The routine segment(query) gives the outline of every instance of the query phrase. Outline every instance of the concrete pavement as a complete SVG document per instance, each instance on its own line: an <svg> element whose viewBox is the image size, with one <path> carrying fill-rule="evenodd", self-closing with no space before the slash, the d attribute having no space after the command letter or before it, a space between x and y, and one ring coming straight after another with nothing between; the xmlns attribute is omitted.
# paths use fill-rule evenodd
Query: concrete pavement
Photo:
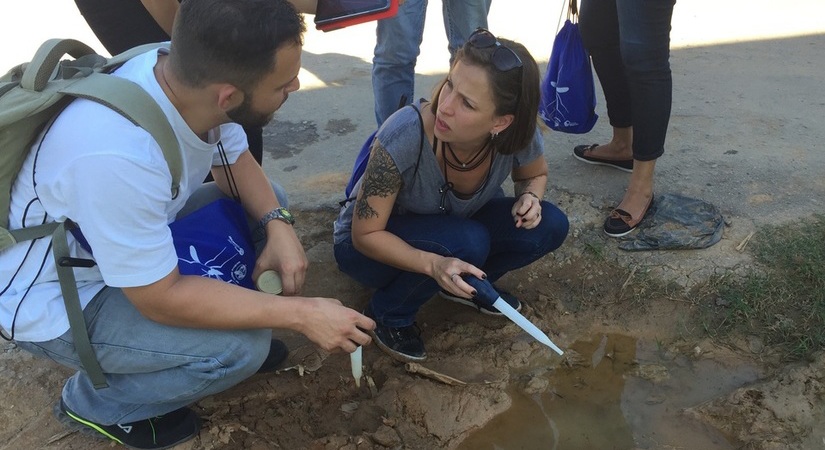
<svg viewBox="0 0 825 450"><path fill-rule="evenodd" d="M774 223L822 212L825 189L825 155L822 150L825 95L821 85L825 52L825 4L819 0L789 0L781 5L763 0L718 2L710 0L679 0L674 12L671 61L674 75L673 110L665 155L657 164L657 192L676 192L710 201L720 207L726 216L746 219L745 224ZM306 37L302 90L294 93L265 131L265 170L289 190L294 208L334 208L359 147L374 127L370 73L374 23L326 33L311 30ZM597 92L599 121L591 133L580 136L549 132L545 136L552 199L563 194L583 198L594 210L566 209L572 220L585 223L604 214L599 210L620 200L628 175L610 169L583 165L570 156L573 145L604 141L611 136L602 95ZM0 59L2 69L28 59L40 42L49 37L76 37L103 51L71 1L29 0L15 3L0 29L3 46ZM496 0L490 15L490 29L499 35L522 41L544 68L562 7L561 1ZM416 95L429 97L430 88L446 73L448 59L438 0L431 2L418 70Z"/></svg>

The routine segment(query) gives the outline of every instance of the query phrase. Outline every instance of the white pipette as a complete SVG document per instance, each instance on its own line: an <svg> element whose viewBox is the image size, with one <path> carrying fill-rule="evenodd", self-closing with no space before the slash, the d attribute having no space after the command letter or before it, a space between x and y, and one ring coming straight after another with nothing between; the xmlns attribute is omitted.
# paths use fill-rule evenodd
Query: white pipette
<svg viewBox="0 0 825 450"><path fill-rule="evenodd" d="M497 293L490 282L482 280L472 275L466 275L461 277L469 284L475 288L477 293L475 298L490 305L495 308L540 342L546 345L559 354L563 356L563 351L553 343L551 339L537 327L511 306Z"/></svg>
<svg viewBox="0 0 825 450"><path fill-rule="evenodd" d="M351 368L352 374L355 380L356 387L360 387L361 380L363 367L362 360L362 346L357 346L356 350L350 354L351 364Z"/></svg>

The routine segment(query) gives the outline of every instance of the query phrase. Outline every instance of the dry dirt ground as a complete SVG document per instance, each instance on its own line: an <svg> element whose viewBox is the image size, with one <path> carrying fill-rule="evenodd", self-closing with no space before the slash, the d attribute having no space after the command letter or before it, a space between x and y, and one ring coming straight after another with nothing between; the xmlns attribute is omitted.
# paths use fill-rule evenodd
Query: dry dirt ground
<svg viewBox="0 0 825 450"><path fill-rule="evenodd" d="M622 335L652 342L671 358L726 367L746 365L757 368L747 382L726 385L710 398L679 406L678 417L717 430L725 439L720 448L783 449L825 449L824 359L790 365L751 335L724 342L710 342L690 316L699 302L676 294L683 288L698 286L716 272L749 270L748 253L736 250L758 223L775 223L822 210L822 117L823 6L819 0L791 0L779 8L768 0L677 1L673 32L674 108L667 155L656 168L662 190L705 199L722 208L729 225L721 242L703 251L626 253L600 234L599 224L627 181L624 177L580 164L569 155L573 145L609 139L603 96L598 94L602 124L588 137L555 135L546 148L554 188L546 195L570 215L571 235L555 254L501 279L501 285L524 299L525 315L549 334L568 353L561 359L529 339L513 324L434 298L417 317L431 358L423 367L467 383L455 386L406 369L372 346L364 350L365 372L374 383L355 388L346 355L319 356L293 336L295 370L257 376L229 391L193 405L205 420L200 436L180 449L456 449L482 426L517 403L515 395L569 392L599 400L592 375L568 386L557 385L555 376L597 364L576 344L600 335ZM328 36L309 33L303 59L302 87L279 113L277 124L302 153L288 146L266 156L264 167L288 188L295 205L333 205L344 183L343 174L373 123L369 71L374 34L371 29L354 27ZM113 444L66 432L50 413L69 371L47 361L39 360L0 340L0 450L113 448ZM28 0L10 8L15 19L0 29L3 42L15 42L2 50L0 68L29 59L40 42L57 35L95 42L72 2ZM302 240L312 262L306 294L336 297L354 308L363 307L370 293L339 273L332 259L331 228L335 210L295 211ZM557 18L561 2L503 2L494 2L491 27L499 35L521 39L545 65L553 30L546 17ZM427 88L443 75L446 47L440 18L431 18L417 85ZM636 435L630 443L554 446L559 449L582 448L708 449L675 440L663 444ZM648 381L673 397L680 390L667 390L666 372L630 359ZM554 448L548 441L533 441L514 448L531 449ZM587 430L593 436L605 434L602 426ZM440 8L431 4L429 14L440 14ZM685 381L708 385L706 378ZM605 356L598 368L614 360ZM663 400L651 396L644 404Z"/></svg>
<svg viewBox="0 0 825 450"><path fill-rule="evenodd" d="M456 448L473 432L510 407L514 390L533 394L558 390L547 377L555 371L590 364L591 356L568 351L563 359L553 355L506 320L479 314L469 308L434 298L417 317L431 358L422 365L433 374L412 373L414 368L394 362L372 345L364 350L366 381L357 389L350 374L349 358L341 354L321 355L298 336L283 336L296 350L290 359L298 367L275 374L258 375L220 395L204 399L194 406L205 420L200 436L180 449L413 449ZM615 242L602 238L597 225L601 213L573 195L550 192L563 209L594 210L582 223L574 223L569 238L558 252L502 279L500 284L525 300L524 314L549 334L563 348L598 333L615 333L654 341L667 352L694 360L709 358L732 364L743 361L758 367L759 379L677 412L685 419L718 429L731 448L774 449L812 449L825 447L825 433L816 425L825 422L825 358L785 368L779 355L746 337L722 343L708 341L689 317L695 304L674 293L722 268L749 265L747 255L734 249L744 239L728 229L721 243L702 251L628 253L615 249ZM0 411L0 449L110 449L114 444L67 432L51 415L51 408L69 371L48 361L38 360L6 343L0 356L0 391L5 402ZM370 293L337 271L333 260L330 228L336 212L332 210L300 211L299 231L311 262L307 295L335 296L354 308L363 307ZM615 444L587 448L689 448L637 439L627 447ZM535 442L519 448L553 448L548 442ZM586 382L572 387L587 397ZM456 385L442 374L465 383ZM585 448L560 445L555 448Z"/></svg>

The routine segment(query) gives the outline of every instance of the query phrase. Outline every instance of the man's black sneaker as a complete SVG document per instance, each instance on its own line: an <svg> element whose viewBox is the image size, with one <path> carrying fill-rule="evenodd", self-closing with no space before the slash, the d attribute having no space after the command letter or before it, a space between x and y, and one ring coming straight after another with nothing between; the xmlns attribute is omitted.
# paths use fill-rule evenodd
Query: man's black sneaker
<svg viewBox="0 0 825 450"><path fill-rule="evenodd" d="M102 425L94 423L81 417L69 409L61 399L54 407L54 415L63 424L87 434L100 438L108 438L129 448L136 449L165 449L189 440L197 436L200 430L201 422L197 415L188 408L181 408L164 415L144 420L129 423L110 425Z"/></svg>
<svg viewBox="0 0 825 450"><path fill-rule="evenodd" d="M376 321L376 328L368 332L376 342L377 346L394 359L404 362L418 362L426 360L427 355L424 346L423 341L420 337L420 331L415 324L404 327L392 327L384 326ZM364 312L365 315L375 320L368 305Z"/></svg>
<svg viewBox="0 0 825 450"><path fill-rule="evenodd" d="M257 373L267 373L276 371L280 366L283 361L287 358L289 350L283 342L277 339L272 339L268 356L257 371Z"/></svg>
<svg viewBox="0 0 825 450"><path fill-rule="evenodd" d="M478 301L474 298L465 298L456 296L444 290L440 290L439 294L442 298L473 307L485 314L492 315L502 316L501 312L491 306L488 306ZM495 288L503 300L517 311L520 311L522 306L520 301L514 296L508 292L497 288Z"/></svg>

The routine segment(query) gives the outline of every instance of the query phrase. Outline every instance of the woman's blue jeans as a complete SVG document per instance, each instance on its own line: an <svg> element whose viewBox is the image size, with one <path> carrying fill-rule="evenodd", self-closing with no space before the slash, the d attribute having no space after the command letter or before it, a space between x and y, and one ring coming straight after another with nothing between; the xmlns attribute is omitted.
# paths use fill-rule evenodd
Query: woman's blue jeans
<svg viewBox="0 0 825 450"><path fill-rule="evenodd" d="M555 206L546 201L542 201L542 220L537 227L529 230L516 228L510 212L514 201L513 197L500 197L492 200L469 219L445 215L395 215L390 217L386 229L417 249L463 260L483 270L492 283L508 272L526 266L559 247L567 236L569 225L566 215ZM404 327L412 324L419 309L441 289L436 281L427 275L404 271L368 258L355 249L350 239L334 246L335 256L340 270L362 284L376 289L368 306L370 315L381 325L392 327Z"/></svg>
<svg viewBox="0 0 825 450"><path fill-rule="evenodd" d="M414 84L415 68L423 37L428 0L407 0L399 8L398 14L394 17L378 21L376 33L377 40L374 52L372 75L376 120L379 127L392 113L398 110L400 97L405 96L407 105L414 101ZM487 27L487 16L492 0L442 0L443 20L451 58L477 27Z"/></svg>
<svg viewBox="0 0 825 450"><path fill-rule="evenodd" d="M105 287L83 311L92 346L104 372L109 387L96 390L82 367L74 347L71 330L54 340L43 342L15 342L24 350L53 360L62 365L78 370L65 384L62 395L67 406L86 420L105 425L132 422L164 414L185 406L207 396L222 392L254 374L268 355L272 334L270 329L248 330L209 330L168 326L150 320L141 315L119 288ZM206 183L190 198L178 217L183 216L223 196L213 183ZM281 205L286 205L286 196L281 186L274 185Z"/></svg>
<svg viewBox="0 0 825 450"><path fill-rule="evenodd" d="M640 161L654 161L663 154L672 101L672 78L669 61L671 19L675 0L582 0L579 26L583 41L592 58L593 63L604 93L610 124L618 128L633 127L633 158Z"/></svg>

